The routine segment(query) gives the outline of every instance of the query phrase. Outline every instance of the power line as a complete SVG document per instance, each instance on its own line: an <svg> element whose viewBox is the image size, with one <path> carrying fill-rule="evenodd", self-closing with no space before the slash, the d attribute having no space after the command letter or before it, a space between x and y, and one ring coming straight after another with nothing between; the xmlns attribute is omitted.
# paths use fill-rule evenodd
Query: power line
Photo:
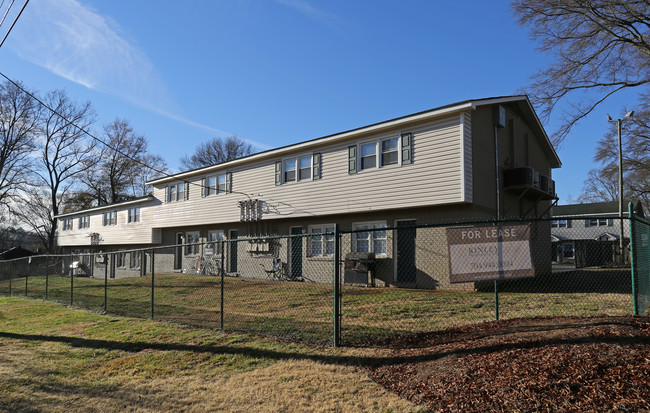
<svg viewBox="0 0 650 413"><path fill-rule="evenodd" d="M1 21L0 22L0 27L2 26L7 16L13 5L14 1L15 0L12 0L3 16ZM3 0L1 4L0 5L0 9L4 6L4 2L6 2Z"/></svg>
<svg viewBox="0 0 650 413"><path fill-rule="evenodd" d="M33 94L25 89L19 84L0 71L0 76L4 77L4 78L27 95L59 117L69 124L73 126L94 140L104 145L118 154L128 159L157 173L161 174L161 177L170 178L178 178L176 177L182 173L174 174L170 174L165 171L156 168L138 159L136 159L105 142L101 139L95 136L84 128L67 119L67 118L45 103ZM201 184L183 180L186 184L201 187L203 186ZM250 200L250 195L244 192L230 191L231 193L235 193L247 196Z"/></svg>
<svg viewBox="0 0 650 413"><path fill-rule="evenodd" d="M23 6L18 14L14 20L11 26L4 37L2 41L1 43L0 41L0 48L1 48L8 36L11 31L21 15L27 5L29 1L30 0L26 0Z"/></svg>

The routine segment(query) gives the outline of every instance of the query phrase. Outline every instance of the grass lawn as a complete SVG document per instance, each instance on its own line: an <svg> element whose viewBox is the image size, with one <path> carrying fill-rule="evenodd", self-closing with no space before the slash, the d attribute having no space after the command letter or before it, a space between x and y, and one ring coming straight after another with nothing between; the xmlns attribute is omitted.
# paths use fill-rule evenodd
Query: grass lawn
<svg viewBox="0 0 650 413"><path fill-rule="evenodd" d="M332 285L301 282L284 282L226 277L223 289L224 312L220 312L222 299L220 278L182 274L156 274L153 281L154 318L179 322L202 327L221 328L222 317L225 331L238 331L259 333L324 344L331 343L333 331ZM367 343L397 334L434 331L449 327L491 320L495 318L494 292L454 292L355 287L345 286L342 293L341 318L342 339L345 344ZM631 294L619 291L609 292L600 290L584 292L574 288L567 292L506 284L506 292L499 293L499 315L501 319L535 316L592 315L623 315L632 312ZM152 313L152 276L108 280L106 294L106 309L108 313L133 317L150 318ZM75 278L72 299L75 306L100 311L104 310L105 300L104 279ZM12 295L45 298L45 277L14 278L11 283ZM47 281L47 299L70 304L70 278L51 276ZM0 294L9 295L9 282L4 280L0 282Z"/></svg>
<svg viewBox="0 0 650 413"><path fill-rule="evenodd" d="M416 412L425 410L389 392L368 378L366 371L358 367L386 355L386 350L343 348L290 343L243 334L228 334L209 329L190 328L174 323L103 315L43 301L4 297L0 301L0 411L23 412L180 412L222 411L241 412L313 411L318 412L353 411L386 412Z"/></svg>

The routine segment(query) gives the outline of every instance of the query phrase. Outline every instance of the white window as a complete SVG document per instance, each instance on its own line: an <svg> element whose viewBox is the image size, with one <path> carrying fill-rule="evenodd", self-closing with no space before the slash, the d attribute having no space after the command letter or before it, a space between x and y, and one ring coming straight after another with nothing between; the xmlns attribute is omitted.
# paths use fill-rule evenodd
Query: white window
<svg viewBox="0 0 650 413"><path fill-rule="evenodd" d="M199 246L200 238L200 234L197 230L196 232L186 232L186 244L185 253L187 255L195 255L199 253L200 244Z"/></svg>
<svg viewBox="0 0 650 413"><path fill-rule="evenodd" d="M64 218L62 221L62 230L64 231L73 229L73 220L70 218Z"/></svg>
<svg viewBox="0 0 650 413"><path fill-rule="evenodd" d="M132 251L131 253L130 251L129 267L132 269L140 268L141 264L141 252L139 251Z"/></svg>
<svg viewBox="0 0 650 413"><path fill-rule="evenodd" d="M168 202L173 202L180 201L184 200L185 196L185 183L181 182L176 184L170 185L168 189Z"/></svg>
<svg viewBox="0 0 650 413"><path fill-rule="evenodd" d="M78 222L79 229L85 228L89 228L90 226L90 217L88 216L84 216L79 218L79 224Z"/></svg>
<svg viewBox="0 0 650 413"><path fill-rule="evenodd" d="M376 154L377 142L365 144L361 144L361 153L360 166L361 170L373 169L376 168L377 163L376 162L376 158L377 158Z"/></svg>
<svg viewBox="0 0 650 413"><path fill-rule="evenodd" d="M140 207L133 207L135 208L130 208L128 211L128 223L131 223L140 222Z"/></svg>
<svg viewBox="0 0 650 413"><path fill-rule="evenodd" d="M116 255L116 267L120 268L124 268L126 265L125 260L126 262L126 253L124 252L118 252Z"/></svg>
<svg viewBox="0 0 650 413"><path fill-rule="evenodd" d="M283 183L302 181L312 180L312 155L307 156L302 156L292 159L288 159L283 162Z"/></svg>
<svg viewBox="0 0 650 413"><path fill-rule="evenodd" d="M399 140L396 136L395 138L387 139L381 141L381 166L395 165L398 164L399 158L398 146L399 144Z"/></svg>
<svg viewBox="0 0 650 413"><path fill-rule="evenodd" d="M116 225L117 223L117 212L115 211L108 211L103 214L103 226Z"/></svg>
<svg viewBox="0 0 650 413"><path fill-rule="evenodd" d="M334 253L334 234L323 234L325 233L334 232L334 224L328 224L324 225L308 226L308 232L316 235L311 235L309 239L309 256L315 257L320 256L332 256Z"/></svg>
<svg viewBox="0 0 650 413"><path fill-rule="evenodd" d="M552 220L551 227L554 228L567 228L567 220Z"/></svg>
<svg viewBox="0 0 650 413"><path fill-rule="evenodd" d="M212 249L214 255L221 255L223 250L223 242L221 242L225 240L225 234L223 230L213 230L208 232L207 247Z"/></svg>
<svg viewBox="0 0 650 413"><path fill-rule="evenodd" d="M590 219L587 221L587 225L588 227L607 226L608 224L607 219L605 218L597 218L595 219Z"/></svg>
<svg viewBox="0 0 650 413"><path fill-rule="evenodd" d="M372 252L377 256L385 256L387 251L387 232L385 229L387 226L386 221L379 221L375 222L353 223L352 228L354 230L367 230L369 231L355 232L353 234L353 246L354 252Z"/></svg>
<svg viewBox="0 0 650 413"><path fill-rule="evenodd" d="M206 182L205 195L207 196L214 195L222 193L226 193L227 186L226 183L226 173L222 174L210 176L206 177Z"/></svg>

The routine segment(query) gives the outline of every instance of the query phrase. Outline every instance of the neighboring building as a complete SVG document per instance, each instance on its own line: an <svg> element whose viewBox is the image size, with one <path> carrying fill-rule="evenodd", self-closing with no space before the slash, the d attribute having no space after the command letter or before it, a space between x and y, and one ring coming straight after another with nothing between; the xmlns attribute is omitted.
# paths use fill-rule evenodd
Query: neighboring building
<svg viewBox="0 0 650 413"><path fill-rule="evenodd" d="M526 95L466 101L255 154L235 160L149 181L153 189L152 197L60 215L57 241L59 246L76 251L109 250L275 235L318 233L331 230L336 222L344 230L375 228L446 221L496 218L498 209L502 217L531 217L548 216L551 200L555 198L552 169L560 167L561 163ZM418 230L406 229L354 236L345 250L373 252L380 263L375 274L379 284L425 288L450 288L448 262L435 259L437 248L446 255L445 229L433 229L425 239ZM264 276L258 265L237 266L243 257L270 262L270 256L280 254L292 273L302 273L317 281L331 280L331 271L321 275L323 259L332 259L331 239L314 237L279 247L269 242L238 243L238 249L225 252L226 271L247 276ZM162 256L156 251L156 271L180 271L188 258L199 253L195 248L167 249L167 261L159 265ZM545 247L535 249L534 264L537 272L550 271L550 251ZM547 223L534 228L533 242L548 245L551 232ZM127 273L133 258L142 266L142 258L125 256L118 260ZM498 180L496 174L495 131L498 135Z"/></svg>
<svg viewBox="0 0 650 413"><path fill-rule="evenodd" d="M559 205L552 208L553 219L551 223L552 243L552 262L574 264L577 268L591 266L599 266L627 262L626 256L630 256L628 250L621 254L620 247L620 234L619 205L618 201L581 204ZM624 246L629 245L629 221L624 221L623 230ZM633 208L636 215L644 217L644 213L640 202L633 202ZM628 201L624 201L625 209L624 216L628 216L627 209Z"/></svg>

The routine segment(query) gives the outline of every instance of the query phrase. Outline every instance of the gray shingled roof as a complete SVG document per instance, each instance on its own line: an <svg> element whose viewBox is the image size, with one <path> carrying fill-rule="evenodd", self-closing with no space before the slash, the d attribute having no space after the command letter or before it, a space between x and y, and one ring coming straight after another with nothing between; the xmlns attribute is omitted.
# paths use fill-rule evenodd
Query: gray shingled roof
<svg viewBox="0 0 650 413"><path fill-rule="evenodd" d="M552 216L571 216L588 215L611 214L618 214L619 206L618 201L610 201L606 202L601 202L580 204L560 205L554 206L552 209ZM624 210L626 216L629 201L624 199ZM635 210L638 214L638 203L633 203Z"/></svg>

